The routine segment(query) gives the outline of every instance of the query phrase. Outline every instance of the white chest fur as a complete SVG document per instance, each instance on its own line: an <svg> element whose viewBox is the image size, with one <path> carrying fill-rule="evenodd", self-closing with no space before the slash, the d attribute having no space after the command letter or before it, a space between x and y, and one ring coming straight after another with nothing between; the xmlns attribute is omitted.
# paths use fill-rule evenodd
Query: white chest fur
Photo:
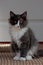
<svg viewBox="0 0 43 65"><path fill-rule="evenodd" d="M17 41L18 40L22 37L27 30L27 28L24 28L20 30L17 30L13 28L11 29L11 33L13 37L13 39Z"/></svg>
<svg viewBox="0 0 43 65"><path fill-rule="evenodd" d="M21 41L19 40L24 34L26 32L28 28L25 28L18 30L13 27L9 29L11 30L10 31L12 38L13 36L13 41L14 39L16 43L17 41L17 44L20 48Z"/></svg>

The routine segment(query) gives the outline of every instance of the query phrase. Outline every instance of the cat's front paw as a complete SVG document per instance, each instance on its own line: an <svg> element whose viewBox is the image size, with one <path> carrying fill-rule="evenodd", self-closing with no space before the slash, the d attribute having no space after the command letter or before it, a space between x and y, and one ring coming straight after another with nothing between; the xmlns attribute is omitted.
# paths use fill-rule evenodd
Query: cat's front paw
<svg viewBox="0 0 43 65"><path fill-rule="evenodd" d="M32 60L32 56L26 56L26 60Z"/></svg>
<svg viewBox="0 0 43 65"><path fill-rule="evenodd" d="M17 60L19 60L19 58L20 57L16 56L12 59Z"/></svg>
<svg viewBox="0 0 43 65"><path fill-rule="evenodd" d="M27 59L23 57L20 57L20 61L21 60L25 61Z"/></svg>

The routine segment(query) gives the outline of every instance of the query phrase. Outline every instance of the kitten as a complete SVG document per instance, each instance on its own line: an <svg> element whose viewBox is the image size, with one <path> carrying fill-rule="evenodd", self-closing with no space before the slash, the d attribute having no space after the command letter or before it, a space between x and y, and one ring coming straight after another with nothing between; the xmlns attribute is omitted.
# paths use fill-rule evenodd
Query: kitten
<svg viewBox="0 0 43 65"><path fill-rule="evenodd" d="M25 11L24 13L20 14L16 14L11 11L10 10L10 14L9 27L10 25L9 30L10 34L12 43L11 46L12 46L12 50L16 53L16 57L15 55L14 60L32 60L32 58L35 57L33 56L37 54L39 44L38 43L32 31L27 25L28 24L27 17L27 12Z"/></svg>

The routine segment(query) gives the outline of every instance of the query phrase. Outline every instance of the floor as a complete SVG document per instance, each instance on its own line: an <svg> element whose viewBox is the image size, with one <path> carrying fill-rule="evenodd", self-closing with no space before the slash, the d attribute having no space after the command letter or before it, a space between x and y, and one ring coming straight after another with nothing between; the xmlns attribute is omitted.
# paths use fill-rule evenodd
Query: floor
<svg viewBox="0 0 43 65"><path fill-rule="evenodd" d="M17 61L13 60L14 53L10 53L6 52L8 53L4 52L1 52L0 55L0 65L43 65L43 57L42 57L35 59L27 61L18 61L20 60Z"/></svg>

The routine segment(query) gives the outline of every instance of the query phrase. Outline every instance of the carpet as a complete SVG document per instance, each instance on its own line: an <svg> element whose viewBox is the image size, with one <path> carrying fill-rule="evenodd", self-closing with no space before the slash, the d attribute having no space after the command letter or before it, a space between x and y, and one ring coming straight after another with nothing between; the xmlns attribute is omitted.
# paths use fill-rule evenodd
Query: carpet
<svg viewBox="0 0 43 65"><path fill-rule="evenodd" d="M43 65L43 57L39 57L39 58L27 61L17 61L13 60L13 56L16 54L9 52L10 53L6 52L0 52L0 65Z"/></svg>

